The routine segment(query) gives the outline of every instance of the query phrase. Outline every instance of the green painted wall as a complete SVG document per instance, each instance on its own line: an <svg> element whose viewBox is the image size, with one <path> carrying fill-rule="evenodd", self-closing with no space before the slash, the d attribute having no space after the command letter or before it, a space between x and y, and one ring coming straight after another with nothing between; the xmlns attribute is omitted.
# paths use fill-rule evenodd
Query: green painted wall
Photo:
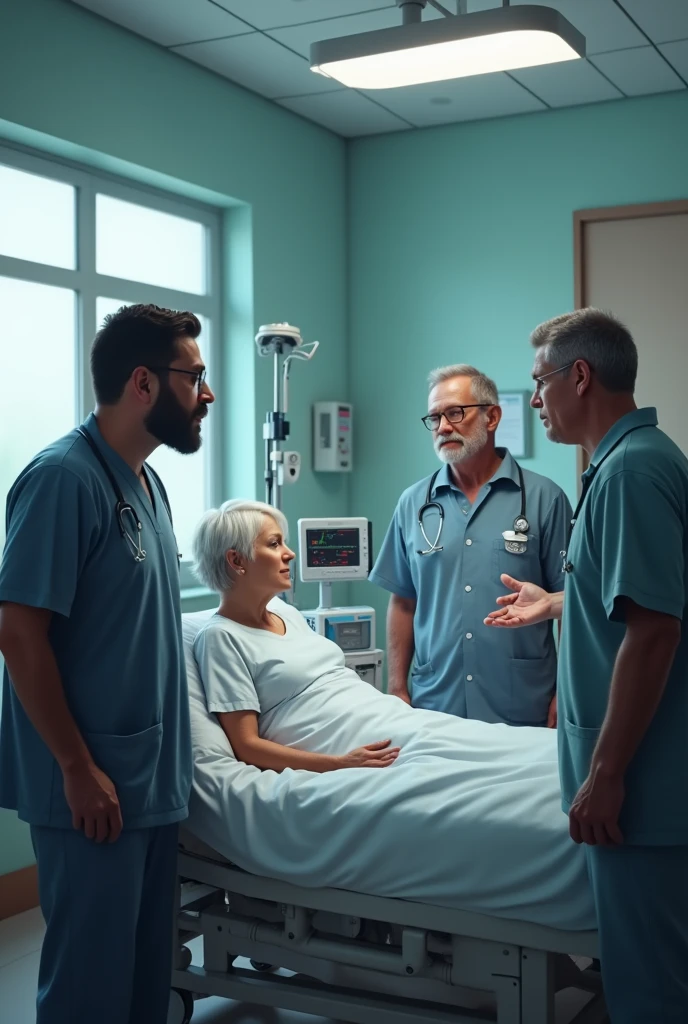
<svg viewBox="0 0 688 1024"><path fill-rule="evenodd" d="M433 365L458 360L473 362L494 376L502 388L527 388L531 369L527 335L538 321L573 306L572 211L579 208L685 197L688 193L688 95L678 94L487 122L390 135L349 144L262 99L63 0L24 0L0 8L0 137L225 207L225 367L217 392L234 419L227 434L228 495L262 494L262 453L258 425L272 404L270 361L253 359L253 335L258 324L285 318L300 326L306 340L319 339L323 345L312 364L294 367L292 443L306 457L300 485L285 494L285 509L294 528L297 516L349 513L373 518L378 544L401 489L434 467L434 455L418 418L424 413L426 373ZM352 477L315 477L310 471L310 402L347 397L356 405L356 471ZM32 861L28 832L9 812L0 812L0 874ZM537 430L532 468L549 474L574 494L574 452L549 446ZM386 596L365 585L356 588L356 599L375 602L380 618L378 642L382 641Z"/></svg>
<svg viewBox="0 0 688 1024"><path fill-rule="evenodd" d="M258 324L285 319L301 327L305 340L320 339L322 347L311 364L294 367L291 390L295 405L290 442L305 456L300 485L285 493L285 510L294 528L297 515L340 515L348 506L348 480L341 475L318 480L310 470L310 404L316 400L348 398L345 340L347 325L345 245L346 177L345 142L332 134L64 0L23 0L0 5L0 139L13 141L226 207L224 344L225 370L222 380L211 383L231 415L227 436L229 496L262 496L263 451L258 425L272 406L272 361L254 357L253 335ZM0 812L0 874L33 861L27 829L7 812ZM299 590L302 600L313 595Z"/></svg>
<svg viewBox="0 0 688 1024"><path fill-rule="evenodd" d="M401 490L437 466L429 436L418 419L426 410L426 375L432 367L461 361L474 364L495 378L501 389L528 389L531 369L529 333L539 321L573 308L573 210L688 197L688 94L684 92L581 108L355 140L349 151L350 395L356 411L356 467L351 490L351 514L373 518L377 550ZM575 452L548 443L535 419L533 459L524 464L555 479L573 498L575 490ZM379 615L378 643L382 642L387 595L366 583L353 588L357 600L375 604Z"/></svg>

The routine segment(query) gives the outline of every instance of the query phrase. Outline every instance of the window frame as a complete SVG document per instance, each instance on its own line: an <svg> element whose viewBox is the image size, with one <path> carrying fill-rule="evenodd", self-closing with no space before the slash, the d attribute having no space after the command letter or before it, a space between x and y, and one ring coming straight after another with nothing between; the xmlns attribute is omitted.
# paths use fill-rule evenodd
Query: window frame
<svg viewBox="0 0 688 1024"><path fill-rule="evenodd" d="M209 385L219 391L223 373L222 347L222 215L218 209L144 185L53 157L47 157L4 143L0 147L0 164L73 186L75 190L75 236L76 268L68 269L0 254L0 276L69 289L74 292L76 304L75 425L82 422L95 403L89 370L90 346L97 330L96 301L98 297L112 298L132 303L144 301L171 308L191 310L205 318L210 342L206 350ZM198 294L101 274L96 271L96 194L101 194L202 223L206 229L206 294ZM224 463L221 447L223 418L214 411L206 422L205 505L209 507L221 503L224 491ZM198 586L186 559L181 566L180 582L182 591Z"/></svg>

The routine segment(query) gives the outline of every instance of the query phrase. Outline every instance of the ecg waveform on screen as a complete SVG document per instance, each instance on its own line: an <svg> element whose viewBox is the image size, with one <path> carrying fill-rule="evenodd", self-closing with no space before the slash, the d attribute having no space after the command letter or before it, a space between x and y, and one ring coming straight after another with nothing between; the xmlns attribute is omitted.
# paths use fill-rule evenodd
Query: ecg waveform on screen
<svg viewBox="0 0 688 1024"><path fill-rule="evenodd" d="M340 530L307 530L307 563L309 567L332 568L358 566L360 562L360 541L358 529L342 529Z"/></svg>

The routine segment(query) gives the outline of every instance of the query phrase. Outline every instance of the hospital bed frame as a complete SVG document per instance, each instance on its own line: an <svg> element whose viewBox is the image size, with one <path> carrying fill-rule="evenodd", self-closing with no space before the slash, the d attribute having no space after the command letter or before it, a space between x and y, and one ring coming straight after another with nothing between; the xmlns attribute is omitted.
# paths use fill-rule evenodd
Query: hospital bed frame
<svg viewBox="0 0 688 1024"><path fill-rule="evenodd" d="M575 987L593 994L574 1024L602 1024L607 1020L598 972L573 960L598 956L596 932L569 932L425 904L328 888L311 889L243 872L184 829L178 857L178 893L176 958L172 987L180 1008L174 1024L187 1024L193 1011L192 997L220 996L244 1002L320 1015L365 1024L554 1024L554 996L562 988ZM191 951L184 945L198 935L203 936L203 966L191 966ZM248 957L259 972L233 965L237 957ZM287 971L272 973L270 965Z"/></svg>

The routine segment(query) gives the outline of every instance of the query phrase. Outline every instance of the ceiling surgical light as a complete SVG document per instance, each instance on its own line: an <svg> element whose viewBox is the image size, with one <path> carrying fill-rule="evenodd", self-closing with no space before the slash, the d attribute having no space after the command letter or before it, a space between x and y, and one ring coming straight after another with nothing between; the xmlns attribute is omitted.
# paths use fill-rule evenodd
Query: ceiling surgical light
<svg viewBox="0 0 688 1024"><path fill-rule="evenodd" d="M551 8L536 5L504 6L480 12L446 17L439 20L421 22L420 16L426 0L396 0L404 14L405 23L396 27L312 43L310 54L311 70L336 80L348 87L369 90L394 88L579 59L585 55L585 38L562 14Z"/></svg>

